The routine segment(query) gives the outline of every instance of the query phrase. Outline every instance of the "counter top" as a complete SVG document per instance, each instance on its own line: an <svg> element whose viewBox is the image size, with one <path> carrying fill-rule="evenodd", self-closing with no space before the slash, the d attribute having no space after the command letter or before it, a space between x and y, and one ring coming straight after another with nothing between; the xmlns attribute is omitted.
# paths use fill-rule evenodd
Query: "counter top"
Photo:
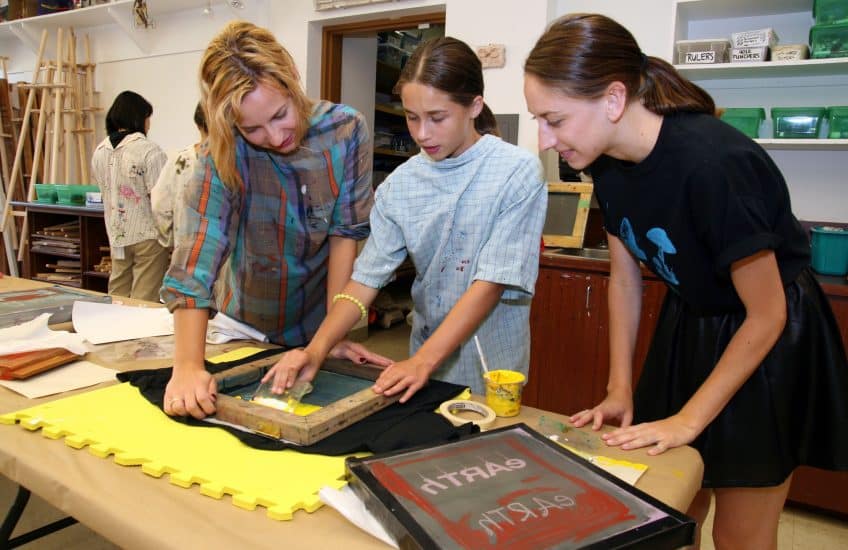
<svg viewBox="0 0 848 550"><path fill-rule="evenodd" d="M610 263L609 259L578 257L580 256L564 254L555 249L546 249L540 256L540 266L555 267L608 274L610 269ZM815 277L826 294L830 296L848 297L848 277L822 275L814 272ZM659 280L657 276L640 263L643 277L647 279Z"/></svg>

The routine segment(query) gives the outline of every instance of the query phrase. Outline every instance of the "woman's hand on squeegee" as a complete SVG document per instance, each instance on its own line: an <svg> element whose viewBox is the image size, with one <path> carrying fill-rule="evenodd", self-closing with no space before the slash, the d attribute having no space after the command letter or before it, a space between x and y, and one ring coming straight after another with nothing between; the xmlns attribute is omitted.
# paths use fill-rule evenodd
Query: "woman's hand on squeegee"
<svg viewBox="0 0 848 550"><path fill-rule="evenodd" d="M315 376L323 361L302 347L287 351L275 365L262 377L262 383L273 379L271 392L275 394L281 394L288 388L292 387L297 379L311 381Z"/></svg>

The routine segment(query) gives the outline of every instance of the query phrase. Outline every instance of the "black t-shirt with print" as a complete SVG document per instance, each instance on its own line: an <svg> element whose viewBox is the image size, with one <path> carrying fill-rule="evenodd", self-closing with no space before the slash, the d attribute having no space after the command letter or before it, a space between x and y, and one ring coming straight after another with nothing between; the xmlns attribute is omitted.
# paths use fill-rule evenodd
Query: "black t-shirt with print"
<svg viewBox="0 0 848 550"><path fill-rule="evenodd" d="M597 198L603 212L607 231L620 238L634 256L660 277L694 309L705 314L717 314L743 307L730 278L730 264L764 249L774 249L784 285L794 280L810 261L809 241L791 210L789 193L783 177L767 153L756 143L714 116L690 113L665 115L657 142L651 153L641 163L633 164L602 156L591 167Z"/></svg>

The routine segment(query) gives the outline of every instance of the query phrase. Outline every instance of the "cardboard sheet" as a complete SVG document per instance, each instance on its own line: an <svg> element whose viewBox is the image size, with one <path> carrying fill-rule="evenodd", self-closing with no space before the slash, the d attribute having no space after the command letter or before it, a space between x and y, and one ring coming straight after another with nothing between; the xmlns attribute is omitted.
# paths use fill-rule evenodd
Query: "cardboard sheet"
<svg viewBox="0 0 848 550"><path fill-rule="evenodd" d="M66 398L0 416L1 424L19 424L22 428L33 431L41 429L42 436L52 439L64 438L66 445L78 449L87 448L89 452L102 458L114 457L114 463L124 466L141 466L144 473L157 478L167 473L171 484L185 488L199 484L201 494L218 499L229 493L234 505L251 511L260 505L266 508L268 517L278 520L290 520L296 510L314 511L322 506L317 492L326 485L339 489L346 485L344 458L302 454L295 451L263 451L250 448L222 429L191 427L174 421L140 395L136 388L124 383Z"/></svg>
<svg viewBox="0 0 848 550"><path fill-rule="evenodd" d="M9 380L0 380L0 384L20 394L32 399L92 386L102 382L114 381L116 373L114 370L102 367L88 361L77 361L24 380L17 381Z"/></svg>

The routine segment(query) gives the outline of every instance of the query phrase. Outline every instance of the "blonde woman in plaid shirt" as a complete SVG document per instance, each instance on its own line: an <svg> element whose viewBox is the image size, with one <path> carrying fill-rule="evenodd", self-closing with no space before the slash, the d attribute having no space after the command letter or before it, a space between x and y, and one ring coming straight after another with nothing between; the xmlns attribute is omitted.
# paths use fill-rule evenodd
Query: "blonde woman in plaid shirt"
<svg viewBox="0 0 848 550"><path fill-rule="evenodd" d="M265 333L272 342L291 348L308 344L329 307L330 298L339 292L351 273L357 242L369 236L368 216L374 199L371 184L371 140L363 116L348 106L307 99L300 86L298 72L291 57L270 32L245 21L238 21L228 24L209 44L201 62L201 98L209 129L208 152L200 161L202 170L187 186L183 196L185 205L176 232L172 261L160 295L174 314L176 343L173 374L166 388L164 408L168 414L201 418L215 411L216 384L203 363L208 316L218 310ZM390 360L370 352L359 344L343 341L333 348L333 356L388 366Z"/></svg>

